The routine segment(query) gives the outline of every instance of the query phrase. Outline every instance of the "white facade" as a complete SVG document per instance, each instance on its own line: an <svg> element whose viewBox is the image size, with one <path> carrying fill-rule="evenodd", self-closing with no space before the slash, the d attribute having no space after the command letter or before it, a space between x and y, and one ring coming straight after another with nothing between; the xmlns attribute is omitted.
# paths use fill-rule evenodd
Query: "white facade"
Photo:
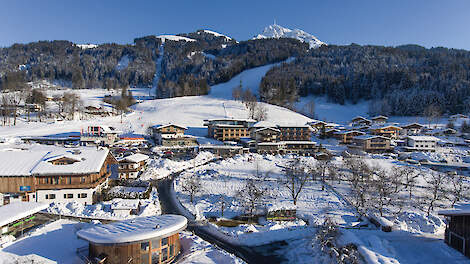
<svg viewBox="0 0 470 264"><path fill-rule="evenodd" d="M93 204L93 196L96 192L100 192L102 188L106 187L108 182L107 181L93 189L75 189L39 190L35 192L29 193L29 197L30 201L40 202L47 203L51 203L55 202L66 203L75 201L87 205Z"/></svg>
<svg viewBox="0 0 470 264"><path fill-rule="evenodd" d="M407 137L407 145L408 149L412 150L421 151L435 151L436 149L437 143L439 140L438 138L430 136L411 136Z"/></svg>

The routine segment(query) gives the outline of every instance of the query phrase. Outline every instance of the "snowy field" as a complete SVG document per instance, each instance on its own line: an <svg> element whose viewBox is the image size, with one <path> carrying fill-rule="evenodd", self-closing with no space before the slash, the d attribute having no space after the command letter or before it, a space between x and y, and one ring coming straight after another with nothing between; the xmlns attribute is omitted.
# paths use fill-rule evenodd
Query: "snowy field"
<svg viewBox="0 0 470 264"><path fill-rule="evenodd" d="M460 263L470 262L459 253L445 245L443 240L445 225L442 219L437 216L437 211L451 206L451 201L443 199L435 202L435 207L428 218L426 211L429 200L429 191L423 188L429 188L430 169L417 167L415 169L418 176L415 180L416 187L411 201L406 199L400 210L394 205L385 206L384 217L392 223L394 231L390 233L382 232L369 223L369 227L362 229L352 228L360 223L355 209L348 203L352 201L351 186L345 179L328 181L329 185L334 187L334 192L329 187L322 191L320 181L309 182L301 193L295 206L288 190L276 181L283 175L282 167L289 161L289 157L252 154L246 154L202 166L196 169L183 172L175 182L176 196L189 211L199 220L214 218L221 220L233 218L246 212L237 193L240 189L244 188L246 180L260 175L267 175L264 181L258 183L266 186L269 191L261 203L267 210L286 209L297 209L298 220L290 222L272 222L263 220L258 224L241 224L235 227L224 227L211 223L210 225L239 243L250 246L257 246L283 240L288 244L279 249L278 254L290 254L291 263L311 263L324 255L312 246L317 226L322 225L327 217L340 227L342 235L341 240L344 244L353 243L359 247L359 251L368 263L427 263L434 259L439 261L431 263L447 263L454 258ZM379 155L370 155L364 160L370 167L379 166L385 170L392 171L407 165ZM193 175L201 179L202 191L196 195L191 203L189 193L184 190L184 181ZM315 166L316 161L312 158L302 158L305 166ZM414 247L420 249L419 258L413 258ZM340 167L344 167L340 158L333 162ZM444 188L451 188L452 183L446 182ZM400 196L407 196L407 190L402 190ZM222 204L224 204L224 213L222 217ZM431 252L426 255L420 252Z"/></svg>

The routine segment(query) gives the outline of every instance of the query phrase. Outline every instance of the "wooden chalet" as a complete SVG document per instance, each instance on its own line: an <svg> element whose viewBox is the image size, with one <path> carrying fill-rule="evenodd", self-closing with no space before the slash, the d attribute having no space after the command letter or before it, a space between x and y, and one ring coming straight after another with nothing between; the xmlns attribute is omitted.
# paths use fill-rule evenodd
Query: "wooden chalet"
<svg viewBox="0 0 470 264"><path fill-rule="evenodd" d="M421 134L424 126L418 123L413 123L409 124L401 126L402 129L401 130L400 134L406 136L410 136L417 135Z"/></svg>
<svg viewBox="0 0 470 264"><path fill-rule="evenodd" d="M278 139L281 133L279 129L274 128L270 127L265 127L267 128L262 128L258 129L254 128L250 130L251 139L255 140L257 142L276 142Z"/></svg>
<svg viewBox="0 0 470 264"><path fill-rule="evenodd" d="M398 139L401 129L401 127L394 125L381 125L377 126L371 126L369 129L370 133L374 135L377 135L387 137L393 139Z"/></svg>
<svg viewBox="0 0 470 264"><path fill-rule="evenodd" d="M156 125L151 128L154 140L157 145L168 146L192 146L197 145L197 141L194 137L186 135L185 134L187 127L174 124L168 124L164 125Z"/></svg>
<svg viewBox="0 0 470 264"><path fill-rule="evenodd" d="M138 153L123 158L119 160L118 170L119 174L119 178L123 179L127 179L131 178L133 179L138 178L139 174L145 169L148 159L149 161L149 156L139 153Z"/></svg>
<svg viewBox="0 0 470 264"><path fill-rule="evenodd" d="M383 124L387 123L388 119L388 117L386 116L380 115L378 116L372 117L371 120L373 124Z"/></svg>
<svg viewBox="0 0 470 264"><path fill-rule="evenodd" d="M390 138L376 135L365 135L361 136L358 136L353 138L353 143L354 141L355 146L367 152L384 152L391 151L392 149L390 145L391 141Z"/></svg>
<svg viewBox="0 0 470 264"><path fill-rule="evenodd" d="M353 130L349 131L344 131L338 132L334 134L335 138L336 138L343 144L350 144L353 142L353 138L358 136L365 135L366 133L361 131Z"/></svg>
<svg viewBox="0 0 470 264"><path fill-rule="evenodd" d="M30 201L51 203L54 202L66 202L75 201L90 204L96 202L99 197L101 190L107 186L108 179L111 175L111 164L118 164L114 157L109 150L105 148L87 147L80 147L71 149L48 146L36 146L26 150L0 150L0 163L11 165L0 167L0 192L11 196L14 194L20 196L22 201Z"/></svg>
<svg viewBox="0 0 470 264"><path fill-rule="evenodd" d="M363 125L370 126L372 123L372 121L368 119L361 116L357 116L351 120L351 125L356 127L365 126Z"/></svg>

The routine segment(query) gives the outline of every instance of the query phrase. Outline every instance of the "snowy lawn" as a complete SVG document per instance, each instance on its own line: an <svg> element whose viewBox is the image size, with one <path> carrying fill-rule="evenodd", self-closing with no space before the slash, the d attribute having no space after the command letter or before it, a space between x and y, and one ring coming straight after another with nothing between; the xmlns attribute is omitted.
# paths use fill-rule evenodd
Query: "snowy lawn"
<svg viewBox="0 0 470 264"><path fill-rule="evenodd" d="M159 215L161 212L160 204L157 191L153 189L150 195L149 199L124 199L116 198L110 201L100 203L92 205L86 205L77 202L63 203L53 203L45 210L49 213L60 215L81 217L88 218L98 219L121 220L141 216ZM141 210L138 215L125 215L113 212L111 209L111 204L125 206L130 202L134 202L138 200L141 204Z"/></svg>
<svg viewBox="0 0 470 264"><path fill-rule="evenodd" d="M186 169L203 164L207 162L216 158L212 153L208 152L200 152L194 159L181 161L177 161L166 158L155 158L150 161L146 170L140 177L140 180L163 179L173 173L179 172Z"/></svg>
<svg viewBox="0 0 470 264"><path fill-rule="evenodd" d="M291 222L281 222L277 223L267 221L260 225L245 224L234 227L222 227L218 229L243 243L253 245L257 245L290 238L297 236L307 227L306 220L311 225L322 224L327 217L332 218L339 224L343 226L349 226L356 222L355 211L346 204L332 192L326 190L322 191L321 183L309 181L300 194L296 206L294 206L289 191L278 183L277 179L284 176L282 169L291 159L283 156L276 156L252 154L247 154L202 166L194 170L189 170L181 174L179 178L175 180L175 188L177 196L184 206L200 220L212 217L222 217L221 207L222 201L225 205L223 217L230 218L241 215L246 212L237 197L237 191L243 188L246 180L255 177L256 171L260 174L267 175L266 180L262 183L270 191L261 204L268 210L289 209L297 208L297 215L304 219ZM202 192L195 197L194 203L190 203L190 197L182 188L185 175L196 174L201 180ZM304 162L313 163L317 162L312 158L303 158Z"/></svg>

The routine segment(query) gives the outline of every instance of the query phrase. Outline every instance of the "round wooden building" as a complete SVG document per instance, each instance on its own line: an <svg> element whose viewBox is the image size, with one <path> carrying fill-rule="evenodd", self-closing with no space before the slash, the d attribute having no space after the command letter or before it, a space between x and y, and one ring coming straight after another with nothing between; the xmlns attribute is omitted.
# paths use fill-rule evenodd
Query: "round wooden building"
<svg viewBox="0 0 470 264"><path fill-rule="evenodd" d="M177 215L161 215L157 216L140 217L128 220L95 226L91 228L81 230L77 232L77 236L89 242L89 260L93 263L105 263L109 264L120 263L147 264L154 263L169 263L173 261L180 252L180 246L179 233L187 227L187 218Z"/></svg>

